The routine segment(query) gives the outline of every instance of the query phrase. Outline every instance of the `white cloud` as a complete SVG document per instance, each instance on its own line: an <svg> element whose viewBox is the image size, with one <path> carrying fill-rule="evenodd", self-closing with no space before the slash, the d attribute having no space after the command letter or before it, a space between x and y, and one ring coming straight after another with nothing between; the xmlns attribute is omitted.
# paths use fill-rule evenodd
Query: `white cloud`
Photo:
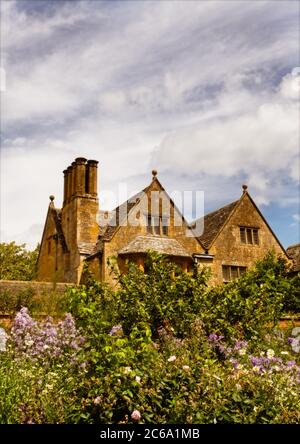
<svg viewBox="0 0 300 444"><path fill-rule="evenodd" d="M279 91L282 96L287 99L292 99L296 101L299 101L300 95L300 69L299 67L295 67L292 71L292 72L287 74L282 80L280 84Z"/></svg>
<svg viewBox="0 0 300 444"><path fill-rule="evenodd" d="M283 78L279 87L280 95L276 91L265 98L266 102L259 103L259 97L252 97L241 85L234 91L220 95L220 99L211 113L209 119L201 120L189 127L175 131L164 138L155 154L155 162L166 169L175 169L177 173L196 174L206 174L217 177L229 177L241 174L247 178L260 203L268 203L272 193L271 183L275 181L283 170L289 178L295 181L299 179L295 171L299 156L299 108L293 97L289 100L283 92L294 79L289 74Z"/></svg>
<svg viewBox="0 0 300 444"><path fill-rule="evenodd" d="M153 163L169 184L183 182L189 187L200 187L198 177L205 175L206 185L212 187L215 181L226 184L221 192L229 194L237 177L247 180L258 201L265 204L280 201L282 205L295 204L298 197L291 191L290 182L298 179L299 171L297 160L299 133L296 89L299 78L290 69L297 64L299 45L297 37L299 25L295 13L298 5L291 3L287 9L285 2L218 1L110 2L81 1L51 4L51 13L28 13L27 0L1 2L3 10L1 33L3 67L6 73L6 92L1 93L2 111L2 189L1 205L3 209L1 227L11 237L44 220L48 195L54 193L60 205L62 190L62 170L77 156L99 159L101 187L115 187L118 180L127 180L135 187L144 187Z"/></svg>

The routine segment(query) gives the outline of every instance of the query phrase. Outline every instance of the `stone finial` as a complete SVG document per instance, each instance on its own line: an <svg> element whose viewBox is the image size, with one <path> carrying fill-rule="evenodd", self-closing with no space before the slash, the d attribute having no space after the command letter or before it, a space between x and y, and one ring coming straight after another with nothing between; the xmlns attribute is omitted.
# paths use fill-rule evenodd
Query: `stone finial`
<svg viewBox="0 0 300 444"><path fill-rule="evenodd" d="M157 175L157 170L153 169L152 172L153 179L155 179Z"/></svg>
<svg viewBox="0 0 300 444"><path fill-rule="evenodd" d="M55 196L54 195L50 195L49 198L51 202L53 202L55 198Z"/></svg>
<svg viewBox="0 0 300 444"><path fill-rule="evenodd" d="M243 193L247 192L248 186L245 184L242 185Z"/></svg>

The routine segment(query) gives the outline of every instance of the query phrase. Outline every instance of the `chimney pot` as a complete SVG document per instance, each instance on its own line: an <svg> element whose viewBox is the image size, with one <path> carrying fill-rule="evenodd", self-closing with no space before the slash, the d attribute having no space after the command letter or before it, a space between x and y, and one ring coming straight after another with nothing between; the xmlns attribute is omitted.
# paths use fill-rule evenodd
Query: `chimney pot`
<svg viewBox="0 0 300 444"><path fill-rule="evenodd" d="M75 159L75 163L77 164L81 164L81 165L86 163L87 159L86 159L82 157L79 157Z"/></svg>

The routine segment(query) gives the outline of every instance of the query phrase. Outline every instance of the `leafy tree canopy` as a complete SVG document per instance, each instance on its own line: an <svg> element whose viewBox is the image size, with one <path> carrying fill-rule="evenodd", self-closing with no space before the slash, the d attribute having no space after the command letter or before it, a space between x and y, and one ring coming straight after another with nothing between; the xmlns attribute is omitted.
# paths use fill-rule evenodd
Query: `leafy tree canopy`
<svg viewBox="0 0 300 444"><path fill-rule="evenodd" d="M0 243L0 278L4 280L34 280L36 277L36 265L38 254L39 249L39 245L32 251L26 250L26 244L17 245L14 241L9 243Z"/></svg>

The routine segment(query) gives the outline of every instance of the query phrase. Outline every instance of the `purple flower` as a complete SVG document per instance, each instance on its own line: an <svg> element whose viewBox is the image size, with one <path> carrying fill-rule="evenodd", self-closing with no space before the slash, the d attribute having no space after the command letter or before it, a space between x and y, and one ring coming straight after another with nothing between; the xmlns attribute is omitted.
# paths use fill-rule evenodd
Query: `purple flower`
<svg viewBox="0 0 300 444"><path fill-rule="evenodd" d="M69 362L75 364L76 360L76 355L80 349L83 339L78 333L73 319L71 314L67 314L64 320L56 324L53 321L49 316L44 322L38 322L33 320L30 316L27 308L23 307L16 316L12 327L10 341L17 357L25 356L35 361L40 359L49 361L53 359L62 358L68 356Z"/></svg>
<svg viewBox="0 0 300 444"><path fill-rule="evenodd" d="M224 340L224 336L218 335L214 333L213 333L208 336L208 340L211 342L218 342L222 340L223 338Z"/></svg>
<svg viewBox="0 0 300 444"><path fill-rule="evenodd" d="M234 350L236 350L247 349L248 345L248 342L246 341L235 340Z"/></svg>
<svg viewBox="0 0 300 444"><path fill-rule="evenodd" d="M286 365L288 366L286 367L291 367L296 366L296 363L293 359L292 361L288 361Z"/></svg>
<svg viewBox="0 0 300 444"><path fill-rule="evenodd" d="M123 334L123 330L121 325L116 325L112 327L109 333L109 335L114 336L119 336Z"/></svg>

